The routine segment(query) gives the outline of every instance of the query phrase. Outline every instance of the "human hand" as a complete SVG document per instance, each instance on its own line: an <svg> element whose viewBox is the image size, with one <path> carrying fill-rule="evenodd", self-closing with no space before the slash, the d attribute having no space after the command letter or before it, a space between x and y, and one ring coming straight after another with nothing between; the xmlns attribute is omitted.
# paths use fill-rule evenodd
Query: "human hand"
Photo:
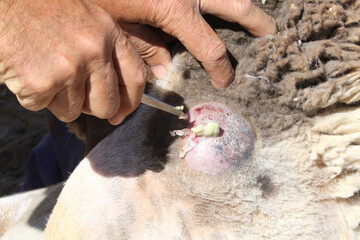
<svg viewBox="0 0 360 240"><path fill-rule="evenodd" d="M77 1L68 0L10 1L5 0L0 2L0 78L17 97L20 103L26 108L33 110L39 110L47 106L61 121L72 121L82 112L94 115L100 118L108 119L112 124L118 124L139 105L144 88L146 75L145 66L136 51L128 41L123 32L108 13L98 6L85 0Z"/></svg>
<svg viewBox="0 0 360 240"><path fill-rule="evenodd" d="M224 44L202 17L201 14L212 14L225 20L238 23L255 36L264 36L270 34L275 34L277 30L275 21L258 7L252 4L251 0L230 0L226 1L210 0L201 1L193 0L139 0L135 1L121 0L106 0L106 1L94 0L106 10L117 20L125 22L134 22L151 25L160 28L165 32L179 39L194 57L198 59L202 64L212 80L213 85L218 88L222 88L226 87L232 82L234 75L234 71L231 66ZM149 59L157 57L156 46L151 49L152 55ZM161 58L166 59L164 50ZM156 62L160 62L159 57ZM165 59L163 64L166 65Z"/></svg>
<svg viewBox="0 0 360 240"><path fill-rule="evenodd" d="M127 23L118 21L118 23L125 33L128 39L136 49L138 53L150 68L154 75L158 78L164 78L167 74L168 65L171 61L171 55L166 45L177 40L158 29L155 29L150 26L142 24L134 23Z"/></svg>

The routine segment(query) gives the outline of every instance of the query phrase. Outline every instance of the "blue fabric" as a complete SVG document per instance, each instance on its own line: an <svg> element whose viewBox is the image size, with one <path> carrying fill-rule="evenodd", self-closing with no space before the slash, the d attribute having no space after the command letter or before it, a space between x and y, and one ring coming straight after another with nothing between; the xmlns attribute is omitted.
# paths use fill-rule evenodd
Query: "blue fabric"
<svg viewBox="0 0 360 240"><path fill-rule="evenodd" d="M58 120L55 116L48 112L49 132L32 151L27 161L26 174L23 183L20 187L19 191L25 191L35 189L52 185L66 180L81 160L83 159L85 147L84 143L80 140L76 138L76 136L68 131L66 124Z"/></svg>

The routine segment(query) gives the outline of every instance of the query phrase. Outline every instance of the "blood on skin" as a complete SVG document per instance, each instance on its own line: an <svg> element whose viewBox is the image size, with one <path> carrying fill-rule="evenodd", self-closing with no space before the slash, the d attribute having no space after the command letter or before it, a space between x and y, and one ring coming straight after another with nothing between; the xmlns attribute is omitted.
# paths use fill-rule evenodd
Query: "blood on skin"
<svg viewBox="0 0 360 240"><path fill-rule="evenodd" d="M205 126L209 122L217 122L220 126L220 133L218 137L200 137L190 133L184 139L184 145L190 141L194 141L195 145L192 149L186 152L185 159L187 165L196 171L208 174L218 174L232 169L237 166L251 154L254 146L255 134L253 128L246 118L243 117L234 110L223 104L212 102L197 105L189 110L189 128L203 124Z"/></svg>

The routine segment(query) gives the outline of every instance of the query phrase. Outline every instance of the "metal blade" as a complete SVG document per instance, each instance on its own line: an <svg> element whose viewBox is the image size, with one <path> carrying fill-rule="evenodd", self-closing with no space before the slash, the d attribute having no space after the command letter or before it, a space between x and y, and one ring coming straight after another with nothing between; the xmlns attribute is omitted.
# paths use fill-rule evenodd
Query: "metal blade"
<svg viewBox="0 0 360 240"><path fill-rule="evenodd" d="M182 111L177 109L173 106L162 101L149 95L144 93L141 100L141 103L145 104L150 106L164 111L175 115L179 117L181 119L187 119L187 115Z"/></svg>

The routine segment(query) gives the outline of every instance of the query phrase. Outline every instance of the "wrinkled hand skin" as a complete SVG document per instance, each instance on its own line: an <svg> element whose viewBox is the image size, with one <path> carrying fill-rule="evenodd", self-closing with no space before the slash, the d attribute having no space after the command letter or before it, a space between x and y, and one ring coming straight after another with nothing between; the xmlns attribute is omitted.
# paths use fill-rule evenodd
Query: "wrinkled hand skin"
<svg viewBox="0 0 360 240"><path fill-rule="evenodd" d="M108 119L115 124L121 122L123 118L138 106L144 89L146 74L145 65L123 32L109 14L99 6L89 1L78 1L64 0L54 1L50 0L32 1L5 1L0 2L1 15L0 36L0 51L1 67L0 78L17 97L20 103L26 108L33 110L37 110L47 107L62 121L70 121L76 119L81 112L88 113L104 119Z"/></svg>
<svg viewBox="0 0 360 240"><path fill-rule="evenodd" d="M209 74L215 87L222 88L229 86L233 79L234 75L224 44L200 15L208 12L229 21L239 23L257 37L276 33L275 21L248 0L239 1L197 1L193 0L179 1L97 1L99 5L105 9L108 13L90 1L52 1L48 0L36 1L0 1L0 10L2 14L0 20L0 45L0 82L5 82L11 91L16 94L20 103L29 110L39 110L47 106L60 120L68 122L76 119L82 111L103 119L108 119L113 124L118 124L139 105L145 82L145 66L138 54L144 59L157 77L164 77L167 72L168 64L171 60L170 54L163 39L164 35L154 32L147 24L154 26L179 39L186 47L203 65ZM121 21L120 25L126 30L126 35L132 44L129 43L124 33L110 16L116 20Z"/></svg>
<svg viewBox="0 0 360 240"><path fill-rule="evenodd" d="M111 13L115 18L124 22L137 22L150 25L161 29L165 32L179 39L193 56L200 61L212 80L213 85L217 88L223 88L229 86L234 77L234 73L227 55L225 45L203 18L201 14L211 14L228 21L238 23L255 36L263 36L277 33L277 28L274 20L249 0L238 0L224 1L212 0L208 1L188 0L173 0L169 1L165 0L143 0L139 1L115 0L102 1L98 0L98 4Z"/></svg>

